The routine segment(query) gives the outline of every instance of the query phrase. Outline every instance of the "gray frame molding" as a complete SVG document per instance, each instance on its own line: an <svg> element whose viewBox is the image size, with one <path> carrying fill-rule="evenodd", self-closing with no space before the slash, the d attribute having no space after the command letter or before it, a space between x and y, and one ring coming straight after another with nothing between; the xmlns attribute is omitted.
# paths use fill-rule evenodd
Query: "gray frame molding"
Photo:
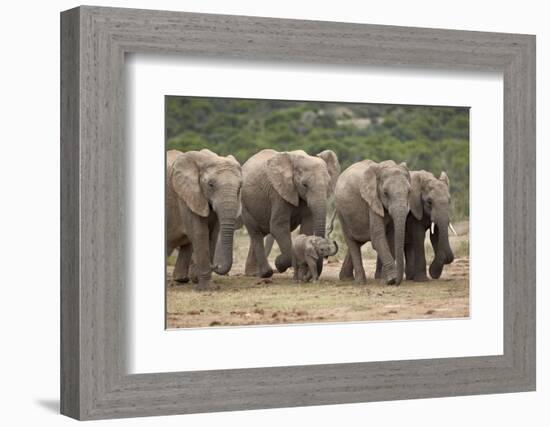
<svg viewBox="0 0 550 427"><path fill-rule="evenodd" d="M83 6L61 13L61 413L79 419L95 419L300 406L535 390L535 36L524 35L292 20ZM136 52L164 53L192 56L292 61L327 64L412 66L465 70L487 70L504 72L504 355L495 356L436 359L128 375L125 370L125 223L124 56Z"/></svg>

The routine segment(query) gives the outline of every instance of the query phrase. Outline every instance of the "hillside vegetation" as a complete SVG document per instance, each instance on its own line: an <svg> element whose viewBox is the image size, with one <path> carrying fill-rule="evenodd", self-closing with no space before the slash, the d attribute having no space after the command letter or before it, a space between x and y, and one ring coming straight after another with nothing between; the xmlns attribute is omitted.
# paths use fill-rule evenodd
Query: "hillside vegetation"
<svg viewBox="0 0 550 427"><path fill-rule="evenodd" d="M313 155L330 148L337 154L343 170L353 163L367 158L377 161L392 159L397 162L406 161L410 170L424 169L433 172L437 177L443 169L450 177L454 220L467 218L469 210L469 108L365 104L311 102L268 100L179 97L167 96L166 101L166 148L186 151L207 148L221 155L233 154L242 164L252 155L264 148L273 148L280 151L302 149Z"/></svg>

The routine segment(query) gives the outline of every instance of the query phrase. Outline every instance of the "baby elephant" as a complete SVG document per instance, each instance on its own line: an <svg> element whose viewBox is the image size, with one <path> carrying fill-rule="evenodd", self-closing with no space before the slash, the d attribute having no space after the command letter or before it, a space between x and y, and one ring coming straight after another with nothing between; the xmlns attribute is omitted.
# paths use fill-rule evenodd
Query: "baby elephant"
<svg viewBox="0 0 550 427"><path fill-rule="evenodd" d="M336 254L338 250L338 246L336 242L331 242L325 238L318 236L299 234L293 242L293 258L294 280L307 282L312 279L314 282L318 281L319 275L317 267L317 261L320 257L322 259Z"/></svg>

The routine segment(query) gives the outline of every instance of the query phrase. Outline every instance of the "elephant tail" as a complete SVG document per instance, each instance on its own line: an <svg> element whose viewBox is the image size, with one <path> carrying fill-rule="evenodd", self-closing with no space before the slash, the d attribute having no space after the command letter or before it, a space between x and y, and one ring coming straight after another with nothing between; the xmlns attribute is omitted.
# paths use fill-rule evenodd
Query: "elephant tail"
<svg viewBox="0 0 550 427"><path fill-rule="evenodd" d="M329 225L327 232L327 239L329 239L332 232L333 232L334 228L334 223L336 216L336 209L335 209L330 220Z"/></svg>

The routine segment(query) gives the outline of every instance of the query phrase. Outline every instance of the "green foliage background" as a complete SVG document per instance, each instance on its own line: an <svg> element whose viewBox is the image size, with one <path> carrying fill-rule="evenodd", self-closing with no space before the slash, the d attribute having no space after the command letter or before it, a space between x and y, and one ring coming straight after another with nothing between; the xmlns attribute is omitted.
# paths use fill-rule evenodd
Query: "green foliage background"
<svg viewBox="0 0 550 427"><path fill-rule="evenodd" d="M261 149L272 148L281 151L300 149L314 155L326 149L335 150L343 170L355 162L368 158L377 161L392 159L397 162L406 161L410 170L426 169L438 176L444 169L450 177L453 215L454 220L468 218L469 206L469 108L392 105L313 102L269 100L209 98L166 96L166 148L187 151L208 148L220 155L232 154L242 163Z"/></svg>

